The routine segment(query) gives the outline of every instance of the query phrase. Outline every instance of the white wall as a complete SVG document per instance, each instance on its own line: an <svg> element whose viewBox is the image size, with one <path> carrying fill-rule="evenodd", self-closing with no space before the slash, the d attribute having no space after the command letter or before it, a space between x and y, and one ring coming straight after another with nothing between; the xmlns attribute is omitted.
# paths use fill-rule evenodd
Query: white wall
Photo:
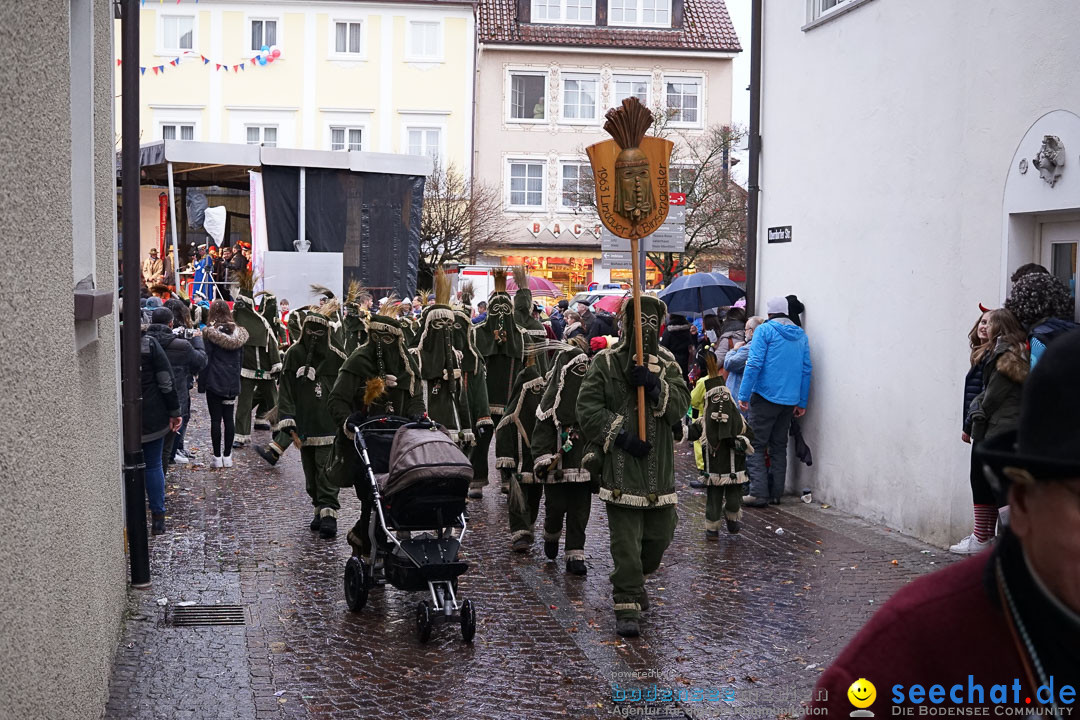
<svg viewBox="0 0 1080 720"><path fill-rule="evenodd" d="M1015 153L1033 123L1052 109L1080 110L1080 45L1075 38L1080 6L1069 0L971 3L964 0L873 0L805 32L805 2L765 3L761 238L770 226L793 225L792 244L760 244L760 304L770 295L796 293L805 303L815 369L805 430L816 459L813 468L797 467L788 487L813 486L815 497L942 545L970 533L969 446L960 443L962 383L967 367L966 335L978 315L978 303L1000 305L1010 270L1033 257L1003 257L1003 196ZM1080 175L1079 139L1066 146L1072 173ZM1033 167L1024 180L1042 183Z"/></svg>

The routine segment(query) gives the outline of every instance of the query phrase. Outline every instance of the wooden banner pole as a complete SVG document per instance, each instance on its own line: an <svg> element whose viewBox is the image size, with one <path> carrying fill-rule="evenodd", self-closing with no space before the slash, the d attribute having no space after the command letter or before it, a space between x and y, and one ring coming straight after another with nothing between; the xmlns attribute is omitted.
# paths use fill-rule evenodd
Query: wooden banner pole
<svg viewBox="0 0 1080 720"><path fill-rule="evenodd" d="M641 280L643 268L640 267L639 248L639 238L636 231L630 239L632 262L632 279L634 314L634 325L636 360L638 366L644 365L644 358L642 328L641 295ZM643 386L639 386L637 390L638 400L638 433L640 441L646 441L646 413L645 390Z"/></svg>

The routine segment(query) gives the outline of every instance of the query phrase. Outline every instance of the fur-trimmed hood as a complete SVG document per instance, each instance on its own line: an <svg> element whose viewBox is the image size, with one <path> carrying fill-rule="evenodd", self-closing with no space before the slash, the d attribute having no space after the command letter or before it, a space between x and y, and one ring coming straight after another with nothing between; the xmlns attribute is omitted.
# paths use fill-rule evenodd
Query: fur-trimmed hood
<svg viewBox="0 0 1080 720"><path fill-rule="evenodd" d="M1029 359L1022 353L1005 343L999 341L992 353L992 357L995 364L995 369L1014 382L1023 383L1026 379L1030 369Z"/></svg>
<svg viewBox="0 0 1080 720"><path fill-rule="evenodd" d="M207 326L203 331L204 338L208 341L226 350L235 350L244 346L248 339L248 332L243 328L233 324L227 324L219 326Z"/></svg>

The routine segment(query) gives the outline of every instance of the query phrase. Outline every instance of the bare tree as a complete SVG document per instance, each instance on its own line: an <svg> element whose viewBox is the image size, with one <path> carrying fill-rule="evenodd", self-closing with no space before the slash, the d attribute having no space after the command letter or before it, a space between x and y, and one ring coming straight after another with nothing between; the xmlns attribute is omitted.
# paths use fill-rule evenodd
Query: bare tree
<svg viewBox="0 0 1080 720"><path fill-rule="evenodd" d="M453 163L443 168L437 162L433 172L425 183L423 212L420 233L420 250L423 263L431 270L447 262L474 261L477 255L489 248L507 242L510 237L510 228L503 218L501 193L498 187L475 181L470 182Z"/></svg>
<svg viewBox="0 0 1080 720"><path fill-rule="evenodd" d="M671 126L674 113L653 110L656 118L651 134L675 141L670 163L670 189L687 193L685 217L686 246L683 253L648 253L648 257L662 273L664 285L668 283L678 274L695 263L723 263L733 267L745 267L747 191L730 179L731 153L746 135L741 128L724 125L714 125L699 133L691 133ZM583 183L581 190L573 195L582 212L596 214L594 191L591 183Z"/></svg>

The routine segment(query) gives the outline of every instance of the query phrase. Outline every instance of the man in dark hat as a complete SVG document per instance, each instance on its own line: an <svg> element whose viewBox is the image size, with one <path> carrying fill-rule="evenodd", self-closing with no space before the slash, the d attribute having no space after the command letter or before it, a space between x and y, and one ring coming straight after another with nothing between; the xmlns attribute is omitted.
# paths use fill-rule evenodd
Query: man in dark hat
<svg viewBox="0 0 1080 720"><path fill-rule="evenodd" d="M1018 430L988 439L975 450L995 488L1008 494L1012 520L994 548L906 585L864 627L819 681L816 704L829 710L829 717L845 715L850 709L847 693L853 682L867 680L879 687L872 711L879 717L900 714L893 705L913 706L930 700L934 705L997 706L1008 714L1067 716L1076 700L1076 686L1080 673L1080 374L1080 331L1073 331L1050 345L1026 382Z"/></svg>
<svg viewBox="0 0 1080 720"><path fill-rule="evenodd" d="M551 327L555 334L557 340L562 340L566 326L565 314L569 308L569 304L566 298L558 301L556 308L552 312L550 318Z"/></svg>

